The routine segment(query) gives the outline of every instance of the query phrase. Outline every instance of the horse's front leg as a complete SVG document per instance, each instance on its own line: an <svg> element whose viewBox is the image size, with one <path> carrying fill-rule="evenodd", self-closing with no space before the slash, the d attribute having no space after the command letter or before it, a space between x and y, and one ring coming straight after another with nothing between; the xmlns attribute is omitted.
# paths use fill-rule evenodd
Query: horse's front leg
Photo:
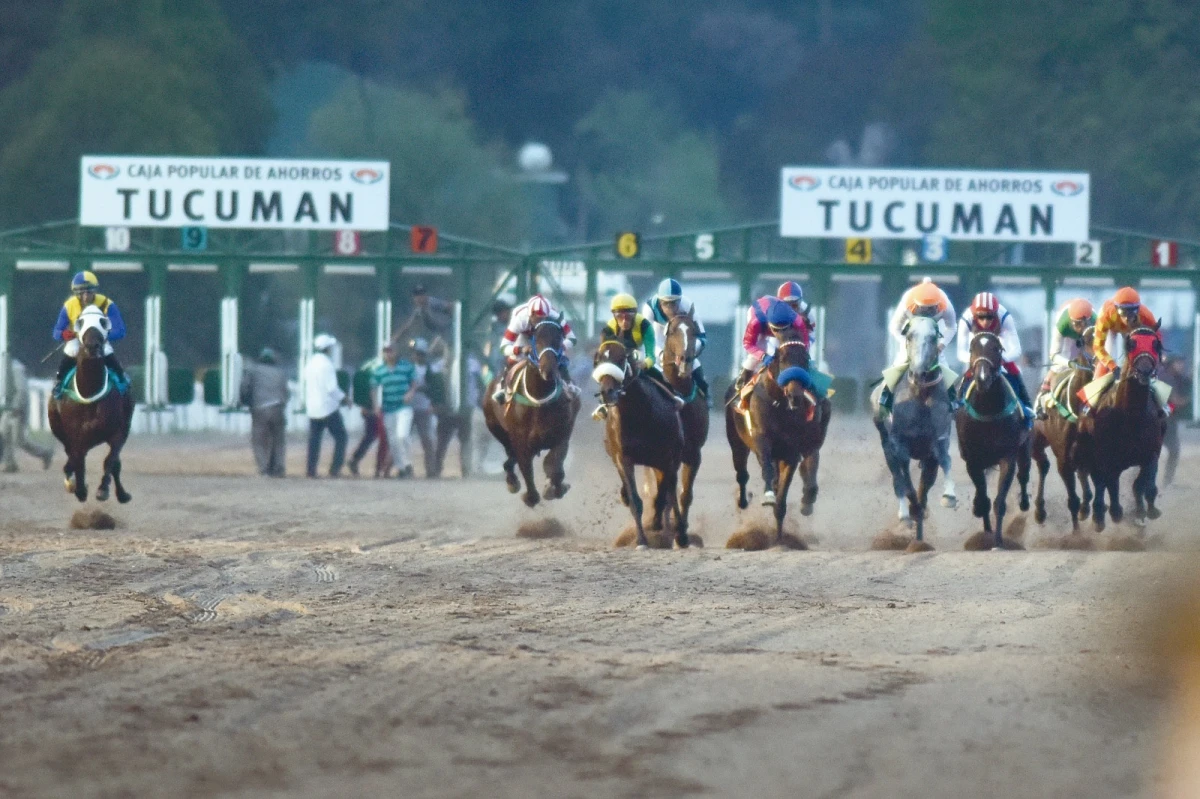
<svg viewBox="0 0 1200 799"><path fill-rule="evenodd" d="M1081 504L1076 488L1075 468L1064 459L1058 466L1058 471L1067 491L1068 497L1068 507L1071 517L1073 533L1079 531L1079 515ZM1044 509L1042 509L1042 517L1039 521L1043 520L1045 516ZM1084 477L1084 484L1086 489L1086 477ZM1039 488L1039 504L1041 495Z"/></svg>
<svg viewBox="0 0 1200 799"><path fill-rule="evenodd" d="M546 499L554 499L563 497L571 487L565 481L565 461L569 445L569 436L552 448L545 457L543 463L543 469L547 479L544 494Z"/></svg>
<svg viewBox="0 0 1200 799"><path fill-rule="evenodd" d="M1154 519L1161 517L1161 513L1156 507L1154 503L1157 496L1156 477L1158 463L1156 458L1141 467L1133 485L1137 507L1137 517L1139 525L1145 525L1147 517Z"/></svg>
<svg viewBox="0 0 1200 799"><path fill-rule="evenodd" d="M812 514L819 489L818 478L820 455L819 451L815 451L803 458L799 465L803 486L801 505L801 514L807 516Z"/></svg>
<svg viewBox="0 0 1200 799"><path fill-rule="evenodd" d="M536 487L533 469L533 459L536 455L527 448L517 450L517 461L527 490L522 497L523 502L530 508L535 507L540 501L541 497Z"/></svg>
<svg viewBox="0 0 1200 799"><path fill-rule="evenodd" d="M1017 457L1003 459L1000 465L997 492L993 505L996 521L996 525L994 533L994 548L1003 549L1003 538L1002 534L1004 517L1006 512L1007 496L1017 471ZM1028 504L1026 499L1026 508Z"/></svg>
<svg viewBox="0 0 1200 799"><path fill-rule="evenodd" d="M798 469L798 464L786 461L780 461L778 465L778 496L775 503L774 512L776 523L776 535L775 544L779 546L782 542L783 523L786 515L787 497L791 484Z"/></svg>
<svg viewBox="0 0 1200 799"><path fill-rule="evenodd" d="M677 522L686 529L693 498L693 487L699 464L682 463L681 470L680 489L678 499Z"/></svg>
<svg viewBox="0 0 1200 799"><path fill-rule="evenodd" d="M654 509L651 520L650 529L656 532L664 530L664 517L669 497L667 484L674 481L668 479L666 470L661 470L646 468L644 474L646 479L643 488L649 497L653 492L654 500Z"/></svg>
<svg viewBox="0 0 1200 799"><path fill-rule="evenodd" d="M1047 520L1047 515L1044 497L1045 482L1050 468L1049 460L1044 449L1038 449L1033 456L1038 468L1038 480L1034 504L1035 510L1035 519L1038 524L1042 524ZM1062 474L1061 463L1058 471Z"/></svg>
<svg viewBox="0 0 1200 799"><path fill-rule="evenodd" d="M776 494L777 470L773 457L770 440L764 435L758 435L755 440L755 450L760 463L764 488L764 493L761 502L764 506L776 504Z"/></svg>
<svg viewBox="0 0 1200 799"><path fill-rule="evenodd" d="M928 495L935 483L939 467L938 459L926 459L921 462L921 471L918 489L916 495L916 501L913 515L916 520L916 541L923 541L923 530L924 522L927 516Z"/></svg>
<svg viewBox="0 0 1200 799"><path fill-rule="evenodd" d="M1080 508L1078 514L1078 521L1082 521L1086 519L1093 501L1093 491L1092 487L1093 481L1088 471L1081 468L1076 469L1081 488L1081 499Z"/></svg>
<svg viewBox="0 0 1200 799"><path fill-rule="evenodd" d="M1124 515L1124 509L1120 502L1119 488L1120 474L1119 471L1114 474L1106 475L1106 489L1109 495L1109 512L1112 519L1115 523L1120 523Z"/></svg>
<svg viewBox="0 0 1200 799"><path fill-rule="evenodd" d="M889 445L885 446L885 460L892 475L894 494L898 501L898 517L899 521L911 524L914 518L914 509L916 505L916 492L912 481L910 467L910 453L906 444L896 439L891 439Z"/></svg>
<svg viewBox="0 0 1200 799"><path fill-rule="evenodd" d="M1019 510L1028 512L1030 505L1030 500L1028 490L1028 485L1031 474L1031 442L1027 439L1026 443L1019 449L1016 458L1016 475L1019 486Z"/></svg>
<svg viewBox="0 0 1200 799"><path fill-rule="evenodd" d="M621 457L617 462L619 474L621 478L628 501L628 506L633 517L636 531L637 549L647 549L649 544L645 534L642 519L643 503L636 486L635 466L631 458Z"/></svg>
<svg viewBox="0 0 1200 799"><path fill-rule="evenodd" d="M1092 471L1092 478L1094 485L1094 493L1092 505L1092 513L1093 525L1096 532L1103 532L1106 525L1106 512L1105 497L1107 489L1107 475L1100 470Z"/></svg>
<svg viewBox="0 0 1200 799"><path fill-rule="evenodd" d="M939 466L941 467L943 474L941 505L948 508L957 508L956 484L952 476L952 460L949 436L937 440L937 445Z"/></svg>
<svg viewBox="0 0 1200 799"><path fill-rule="evenodd" d="M74 493L79 502L87 501L87 491L85 471L86 453L73 452L69 456L67 469L69 477L67 481L67 490Z"/></svg>
<svg viewBox="0 0 1200 799"><path fill-rule="evenodd" d="M991 503L988 496L985 471L982 467L968 463L968 474L975 488L975 494L973 502L973 514L982 519L985 532L992 532L990 516L991 510Z"/></svg>

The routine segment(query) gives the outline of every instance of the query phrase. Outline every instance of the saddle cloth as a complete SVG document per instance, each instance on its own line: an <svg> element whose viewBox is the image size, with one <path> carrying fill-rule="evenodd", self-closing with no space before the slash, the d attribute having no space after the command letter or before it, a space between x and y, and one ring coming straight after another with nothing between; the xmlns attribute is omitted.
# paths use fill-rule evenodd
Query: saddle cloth
<svg viewBox="0 0 1200 799"><path fill-rule="evenodd" d="M106 367L106 378L104 388L93 397L88 398L80 395L75 386L76 367L71 367L64 376L63 381L54 388L53 395L56 399L64 397L78 403L85 404L96 401L106 395L109 391L114 389L123 395L129 392L129 383L128 378L122 379Z"/></svg>

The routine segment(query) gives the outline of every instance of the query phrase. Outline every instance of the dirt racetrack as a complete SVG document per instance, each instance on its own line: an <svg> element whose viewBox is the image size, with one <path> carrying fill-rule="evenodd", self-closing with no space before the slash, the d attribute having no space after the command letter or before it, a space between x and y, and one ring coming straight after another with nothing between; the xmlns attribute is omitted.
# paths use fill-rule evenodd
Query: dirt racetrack
<svg viewBox="0 0 1200 799"><path fill-rule="evenodd" d="M1179 483L1163 493L1162 546L1145 553L1040 551L1031 518L1024 552L963 552L963 541L979 528L969 514L970 489L958 465L960 510L934 508L929 537L938 551L921 556L869 550L873 536L892 527L895 511L875 433L863 419L835 419L823 457L817 512L797 527L819 539L812 551L737 552L721 548L738 523L727 447L717 423L700 476L694 520L708 547L686 551L613 550L611 542L628 520L594 423L582 414L568 470L569 496L530 512L494 477L438 481L258 479L243 440L226 435L135 437L128 446L124 476L134 502L104 507L118 520L117 530L72 530L67 521L80 505L63 492L58 466L0 478L0 796L488 796L1105 797L1154 794L1166 692L1141 644L1148 605L1171 566L1197 547L1197 435L1187 430ZM516 538L517 527L543 513L559 519L569 534L546 540ZM1066 521L1063 489L1051 473L1050 530L1061 532ZM290 473L301 474L302 442L292 441ZM101 456L92 455L91 489Z"/></svg>

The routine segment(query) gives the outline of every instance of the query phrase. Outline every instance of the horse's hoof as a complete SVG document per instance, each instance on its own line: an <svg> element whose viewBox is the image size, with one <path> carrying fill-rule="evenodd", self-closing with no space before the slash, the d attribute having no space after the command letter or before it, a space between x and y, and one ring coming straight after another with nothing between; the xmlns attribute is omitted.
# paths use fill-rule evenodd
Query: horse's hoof
<svg viewBox="0 0 1200 799"><path fill-rule="evenodd" d="M1030 506L1030 502L1028 498L1024 497L1019 500L1019 509L1024 512L1029 510Z"/></svg>
<svg viewBox="0 0 1200 799"><path fill-rule="evenodd" d="M648 544L639 544L636 546L636 550L641 551L648 550L649 548Z"/></svg>
<svg viewBox="0 0 1200 799"><path fill-rule="evenodd" d="M1161 517L1162 513L1161 510L1154 506L1149 506L1147 510L1147 515L1151 520L1155 520Z"/></svg>
<svg viewBox="0 0 1200 799"><path fill-rule="evenodd" d="M761 504L765 506L774 506L776 503L776 494L772 491L766 491L762 497Z"/></svg>
<svg viewBox="0 0 1200 799"><path fill-rule="evenodd" d="M802 515L807 516L812 515L814 507L813 504L806 504L802 503L801 506L800 511Z"/></svg>
<svg viewBox="0 0 1200 799"><path fill-rule="evenodd" d="M1094 521L1093 523L1094 531L1098 533L1104 532L1106 526L1103 521Z"/></svg>
<svg viewBox="0 0 1200 799"><path fill-rule="evenodd" d="M514 480L512 481L506 481L508 493L517 494L520 490L520 486L519 481Z"/></svg>
<svg viewBox="0 0 1200 799"><path fill-rule="evenodd" d="M1044 507L1040 506L1035 510L1034 519L1039 524L1044 524L1047 518L1047 513Z"/></svg>
<svg viewBox="0 0 1200 799"><path fill-rule="evenodd" d="M122 491L118 491L117 496L118 502L122 504L129 503L132 499L132 495L126 492Z"/></svg>
<svg viewBox="0 0 1200 799"><path fill-rule="evenodd" d="M87 501L87 493L86 488L83 492L78 491L74 494L79 502L83 503Z"/></svg>
<svg viewBox="0 0 1200 799"><path fill-rule="evenodd" d="M676 548L683 549L689 548L690 542L687 534L682 534L676 537L675 542Z"/></svg>
<svg viewBox="0 0 1200 799"><path fill-rule="evenodd" d="M541 498L539 494L531 492L527 492L522 498L527 507L533 508L540 502Z"/></svg>
<svg viewBox="0 0 1200 799"><path fill-rule="evenodd" d="M1111 507L1110 512L1111 516L1114 522L1119 523L1123 520L1124 514L1123 508L1119 507Z"/></svg>
<svg viewBox="0 0 1200 799"><path fill-rule="evenodd" d="M105 501L109 498L109 490L106 488L101 488L97 490L95 499L102 502Z"/></svg>
<svg viewBox="0 0 1200 799"><path fill-rule="evenodd" d="M1133 523L1137 527L1141 528L1145 527L1147 523L1147 519L1146 516L1140 513L1134 514Z"/></svg>
<svg viewBox="0 0 1200 799"><path fill-rule="evenodd" d="M957 498L953 495L942 495L940 502L943 507L954 509L957 509Z"/></svg>
<svg viewBox="0 0 1200 799"><path fill-rule="evenodd" d="M558 498L564 497L566 493L570 490L571 486L565 482L558 485L556 493Z"/></svg>
<svg viewBox="0 0 1200 799"><path fill-rule="evenodd" d="M738 492L735 499L735 503L738 508L744 510L749 504L748 496L743 492Z"/></svg>

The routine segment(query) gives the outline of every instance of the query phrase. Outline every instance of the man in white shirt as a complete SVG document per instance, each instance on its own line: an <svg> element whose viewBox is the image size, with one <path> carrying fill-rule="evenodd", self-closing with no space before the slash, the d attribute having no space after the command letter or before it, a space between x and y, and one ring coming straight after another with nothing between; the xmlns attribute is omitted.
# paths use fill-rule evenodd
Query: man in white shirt
<svg viewBox="0 0 1200 799"><path fill-rule="evenodd" d="M315 479L323 433L328 428L334 439L334 451L330 471L330 477L339 477L344 460L347 438L347 434L339 408L347 398L338 385L336 368L329 354L337 344L336 338L327 334L319 334L314 339L314 354L309 360L305 370L305 405L310 424L307 457L307 476Z"/></svg>

